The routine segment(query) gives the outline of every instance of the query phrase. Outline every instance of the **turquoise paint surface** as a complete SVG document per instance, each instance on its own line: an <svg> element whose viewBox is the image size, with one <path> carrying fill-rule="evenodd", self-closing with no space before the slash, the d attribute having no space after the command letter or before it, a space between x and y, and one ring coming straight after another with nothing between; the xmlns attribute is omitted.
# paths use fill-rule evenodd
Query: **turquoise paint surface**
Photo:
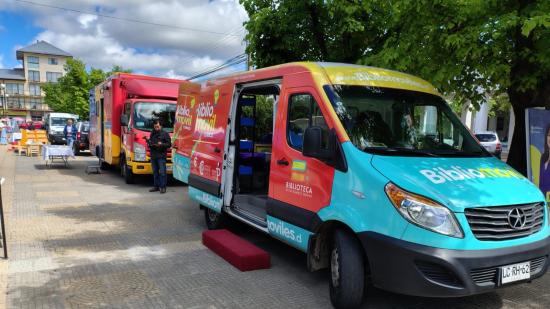
<svg viewBox="0 0 550 309"><path fill-rule="evenodd" d="M463 212L466 207L499 206L544 201L542 193L524 177L472 177L463 179L457 174L450 173L455 179L448 175L444 182L435 183L419 171L440 167L448 170L457 166L465 170L483 168L507 170L512 169L495 158L442 158L375 156L359 150L348 141L343 146L349 169L345 174L336 170L332 191L331 204L320 210L318 214L323 221L334 220L342 222L356 232L369 231L415 243L439 248L469 250L493 249L520 245L543 239L550 235L550 229L548 225L548 212L545 206L545 222L541 231L524 238L500 241L479 241L473 235ZM384 186L390 181L408 191L428 197L446 206L453 211L465 235L463 239L446 236L424 229L408 222L393 206L384 192ZM434 177L438 181L442 180Z"/></svg>
<svg viewBox="0 0 550 309"><path fill-rule="evenodd" d="M189 186L188 189L188 193L190 198L195 201L202 205L211 209L219 213L221 212L222 204L222 199L221 199L210 194L195 188L196 187Z"/></svg>
<svg viewBox="0 0 550 309"><path fill-rule="evenodd" d="M185 183L188 183L188 179L190 172L190 159L187 157L177 153L172 157L173 165L173 175L176 179Z"/></svg>
<svg viewBox="0 0 550 309"><path fill-rule="evenodd" d="M389 201L384 191L384 186L388 183L388 179L378 172L370 163L373 157L372 155L358 150L350 141L342 144L348 165L348 171L344 173L337 170L335 172L330 205L320 210L318 214L323 221L333 220L342 222L356 232L373 231L400 239L409 223L401 217ZM365 198L358 197L361 193Z"/></svg>
<svg viewBox="0 0 550 309"><path fill-rule="evenodd" d="M308 245L309 239L312 233L306 230L291 224L285 221L267 215L268 231L270 235L285 242L286 243L304 252L307 252Z"/></svg>
<svg viewBox="0 0 550 309"><path fill-rule="evenodd" d="M456 212L463 212L465 208L522 204L544 201L544 197L538 188L526 178L520 175L514 176L506 175L505 177L497 176L472 177L468 179L456 172L457 169L462 171L473 170L504 171L513 169L501 161L493 157L473 158L400 157L390 156L377 156L372 159L372 165L395 184L408 191L428 197L441 203ZM429 174L437 170L436 180L442 183L434 183L430 178L423 175L421 171ZM442 176L442 170L452 175L445 175L447 179Z"/></svg>

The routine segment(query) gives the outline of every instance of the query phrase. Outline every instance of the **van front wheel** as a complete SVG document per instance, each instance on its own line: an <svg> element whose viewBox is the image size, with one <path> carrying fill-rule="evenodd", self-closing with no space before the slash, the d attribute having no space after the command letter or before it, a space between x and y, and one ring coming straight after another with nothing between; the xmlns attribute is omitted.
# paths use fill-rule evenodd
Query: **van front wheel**
<svg viewBox="0 0 550 309"><path fill-rule="evenodd" d="M358 308L362 303L365 286L365 267L363 254L360 244L353 234L343 230L336 230L334 234L334 239L330 257L330 271L331 277L329 282L331 302L335 308Z"/></svg>
<svg viewBox="0 0 550 309"><path fill-rule="evenodd" d="M131 168L126 163L126 159L123 157L122 161L121 159L120 169L121 175L124 179L126 184L133 184L134 182L134 175Z"/></svg>
<svg viewBox="0 0 550 309"><path fill-rule="evenodd" d="M207 207L203 206L204 207L205 221L207 226L209 230L213 230L222 228L224 225L226 218L225 219L225 214L221 213L219 213Z"/></svg>

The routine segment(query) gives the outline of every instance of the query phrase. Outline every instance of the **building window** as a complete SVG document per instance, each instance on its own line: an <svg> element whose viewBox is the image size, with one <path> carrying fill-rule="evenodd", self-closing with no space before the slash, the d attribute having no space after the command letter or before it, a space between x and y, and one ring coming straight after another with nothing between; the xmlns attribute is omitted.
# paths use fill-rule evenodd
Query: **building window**
<svg viewBox="0 0 550 309"><path fill-rule="evenodd" d="M58 80L62 75L61 73L55 72L46 72L46 78L47 82L51 82L55 83L59 81Z"/></svg>
<svg viewBox="0 0 550 309"><path fill-rule="evenodd" d="M34 109L34 110L38 109L42 109L42 99L36 98L31 98L28 100L29 104L29 109Z"/></svg>
<svg viewBox="0 0 550 309"><path fill-rule="evenodd" d="M6 83L6 93L9 94L19 94L23 95L24 93L24 86L23 84L13 83Z"/></svg>
<svg viewBox="0 0 550 309"><path fill-rule="evenodd" d="M7 99L7 104L8 108L13 108L20 109L24 108L24 102L25 104L24 98L14 97L10 97L8 98Z"/></svg>
<svg viewBox="0 0 550 309"><path fill-rule="evenodd" d="M40 71L28 70L28 80L31 81L39 82L40 80Z"/></svg>
<svg viewBox="0 0 550 309"><path fill-rule="evenodd" d="M41 94L41 89L40 85L36 84L29 84L29 91L30 95L36 96L40 96Z"/></svg>
<svg viewBox="0 0 550 309"><path fill-rule="evenodd" d="M51 65L58 65L58 59L56 58L48 58L48 64Z"/></svg>
<svg viewBox="0 0 550 309"><path fill-rule="evenodd" d="M27 62L28 68L32 68L34 69L39 68L39 58L35 56L28 56L27 58Z"/></svg>

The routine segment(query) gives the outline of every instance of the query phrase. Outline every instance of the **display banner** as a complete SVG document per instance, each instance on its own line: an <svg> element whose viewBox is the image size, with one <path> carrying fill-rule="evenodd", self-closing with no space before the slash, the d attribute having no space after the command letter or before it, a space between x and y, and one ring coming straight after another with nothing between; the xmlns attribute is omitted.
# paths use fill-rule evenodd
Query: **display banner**
<svg viewBox="0 0 550 309"><path fill-rule="evenodd" d="M531 181L538 186L546 198L546 202L550 202L550 110L533 108L526 110L525 119L526 117L526 140L527 166L528 176Z"/></svg>

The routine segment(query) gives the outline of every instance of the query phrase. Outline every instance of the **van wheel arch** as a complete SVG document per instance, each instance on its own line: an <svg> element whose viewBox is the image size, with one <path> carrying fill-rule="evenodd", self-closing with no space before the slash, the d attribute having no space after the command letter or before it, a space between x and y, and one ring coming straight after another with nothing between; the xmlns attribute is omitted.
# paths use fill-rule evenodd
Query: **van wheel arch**
<svg viewBox="0 0 550 309"><path fill-rule="evenodd" d="M307 266L309 271L315 271L327 268L330 266L330 256L333 245L334 233L338 230L343 230L353 235L357 234L346 224L340 221L333 220L324 222L315 232L315 236L311 237L308 245L307 260ZM370 276L370 265L368 257L368 254L359 239L357 239L364 253L365 267L368 279Z"/></svg>
<svg viewBox="0 0 550 309"><path fill-rule="evenodd" d="M124 179L126 184L133 184L135 180L134 178L135 178L131 168L128 167L126 163L126 157L124 153L121 153L119 158L120 166L120 171L121 175Z"/></svg>
<svg viewBox="0 0 550 309"><path fill-rule="evenodd" d="M211 230L215 230L224 228L227 223L228 218L226 214L222 211L223 212L218 213L211 209L200 204L200 208L203 209L205 218L205 225L206 223L208 229Z"/></svg>

